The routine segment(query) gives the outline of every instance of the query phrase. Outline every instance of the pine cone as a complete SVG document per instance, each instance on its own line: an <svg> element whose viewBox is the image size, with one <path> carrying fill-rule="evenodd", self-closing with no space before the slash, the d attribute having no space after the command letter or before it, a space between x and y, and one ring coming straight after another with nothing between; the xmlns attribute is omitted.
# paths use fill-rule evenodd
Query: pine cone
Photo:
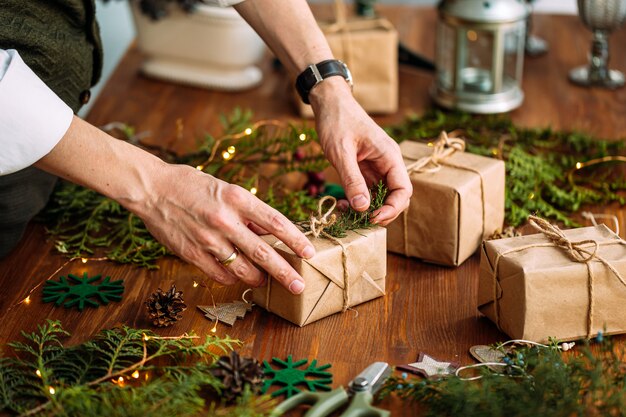
<svg viewBox="0 0 626 417"><path fill-rule="evenodd" d="M148 312L153 324L158 327L166 327L171 325L182 318L182 313L187 307L183 299L183 291L176 291L175 285L172 285L169 291L163 292L160 288L147 299L146 304Z"/></svg>
<svg viewBox="0 0 626 417"><path fill-rule="evenodd" d="M493 240L513 237L517 237L522 236L521 232L518 231L518 230L511 226L510 226L502 230L497 230L491 235L486 239L489 240Z"/></svg>
<svg viewBox="0 0 626 417"><path fill-rule="evenodd" d="M237 352L232 351L229 356L222 356L216 363L216 367L210 372L222 382L223 386L221 393L226 402L233 402L242 395L245 386L248 385L251 392L257 395L260 390L263 379L263 369L257 360L252 358L241 358Z"/></svg>

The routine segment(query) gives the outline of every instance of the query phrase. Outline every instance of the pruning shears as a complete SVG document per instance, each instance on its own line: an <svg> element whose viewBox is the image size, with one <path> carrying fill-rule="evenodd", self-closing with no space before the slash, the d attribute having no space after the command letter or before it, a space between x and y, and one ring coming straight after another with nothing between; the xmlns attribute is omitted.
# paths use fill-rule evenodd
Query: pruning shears
<svg viewBox="0 0 626 417"><path fill-rule="evenodd" d="M313 392L302 392L286 400L277 406L272 412L272 417L281 415L301 405L310 405L311 407L303 417L327 417L345 404L350 403L340 417L388 417L391 412L371 406L374 396L380 389L385 381L391 375L391 368L386 362L375 362L370 365L352 380L349 384L348 390L340 387L330 392L323 393Z"/></svg>

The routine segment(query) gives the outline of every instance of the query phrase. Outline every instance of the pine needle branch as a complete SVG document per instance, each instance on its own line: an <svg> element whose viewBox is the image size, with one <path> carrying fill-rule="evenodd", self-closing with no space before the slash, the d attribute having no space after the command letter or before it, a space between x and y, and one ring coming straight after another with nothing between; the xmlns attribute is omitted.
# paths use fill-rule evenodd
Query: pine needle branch
<svg viewBox="0 0 626 417"><path fill-rule="evenodd" d="M209 372L219 354L238 346L240 342L229 337L208 336L198 344L198 336L160 337L148 331L123 327L103 331L94 338L80 345L64 347L60 339L68 335L58 322L48 321L35 332L22 334L25 340L13 342L9 345L20 357L0 357L0 413L18 414L24 416L61 416L114 415L122 417L153 415L193 416L205 409L205 388L218 391L222 384ZM252 398L232 415L237 417L267 415Z"/></svg>
<svg viewBox="0 0 626 417"><path fill-rule="evenodd" d="M504 160L506 165L506 222L514 227L525 222L529 214L536 214L561 222L567 226L578 226L572 215L585 205L617 202L622 205L626 203L625 197L618 192L623 191L626 179L625 170L618 170L609 163L587 168L584 174L576 175L576 182L568 181L576 171L576 164L603 157L624 155L626 151L625 140L607 141L577 132L556 132L549 129L537 129L521 128L514 125L508 116L498 115L485 116L433 111L421 117L410 116L401 124L387 128L388 133L398 141L409 140L429 140L436 137L443 130L449 131L459 129L467 142L469 152Z"/></svg>

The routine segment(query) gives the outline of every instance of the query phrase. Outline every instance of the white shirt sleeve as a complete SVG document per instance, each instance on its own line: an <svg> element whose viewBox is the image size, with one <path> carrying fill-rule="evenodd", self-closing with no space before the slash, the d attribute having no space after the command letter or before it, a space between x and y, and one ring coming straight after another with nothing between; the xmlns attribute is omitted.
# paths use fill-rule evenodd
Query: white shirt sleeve
<svg viewBox="0 0 626 417"><path fill-rule="evenodd" d="M51 151L62 138L70 126L73 116L73 112L24 62L15 50L0 50L0 175L6 175L23 169L33 164Z"/></svg>

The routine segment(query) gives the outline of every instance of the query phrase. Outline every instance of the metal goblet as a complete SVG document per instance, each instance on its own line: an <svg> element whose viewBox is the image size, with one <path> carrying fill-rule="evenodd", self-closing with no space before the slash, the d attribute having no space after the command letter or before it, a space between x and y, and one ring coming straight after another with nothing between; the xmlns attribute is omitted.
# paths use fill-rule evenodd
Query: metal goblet
<svg viewBox="0 0 626 417"><path fill-rule="evenodd" d="M569 72L569 78L573 83L583 86L596 86L614 89L624 85L624 74L616 70L608 69L609 54L608 41L609 34L620 26L626 17L626 0L578 0L578 7L579 15L584 24L592 31L593 35L589 65L575 68Z"/></svg>

